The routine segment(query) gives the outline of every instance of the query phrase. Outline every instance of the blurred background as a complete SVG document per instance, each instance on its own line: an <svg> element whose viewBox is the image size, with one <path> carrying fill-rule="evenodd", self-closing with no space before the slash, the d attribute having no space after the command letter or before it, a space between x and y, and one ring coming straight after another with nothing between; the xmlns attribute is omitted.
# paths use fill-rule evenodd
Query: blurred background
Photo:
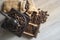
<svg viewBox="0 0 60 40"><path fill-rule="evenodd" d="M13 34L4 30L3 32L3 29L0 28L0 40L60 40L60 0L33 0L33 2L34 2L36 7L42 9L40 10L48 11L49 16L50 15L45 23L40 25L41 26L39 31L41 32L39 34L38 32L37 38L35 38L29 39L24 37L20 37L20 38ZM4 0L0 0L0 8L1 10L1 6ZM2 16L0 19L1 21ZM0 14L0 16L1 16L1 15Z"/></svg>

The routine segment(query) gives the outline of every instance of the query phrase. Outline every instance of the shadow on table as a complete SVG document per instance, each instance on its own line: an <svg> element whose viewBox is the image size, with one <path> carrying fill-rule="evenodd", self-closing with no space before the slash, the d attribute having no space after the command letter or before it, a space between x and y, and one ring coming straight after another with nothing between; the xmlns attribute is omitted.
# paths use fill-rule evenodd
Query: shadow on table
<svg viewBox="0 0 60 40"><path fill-rule="evenodd" d="M17 37L17 40L21 40L19 39L24 40L30 40L31 38L24 36L23 35L20 37L17 36L12 33L5 31L7 32L5 32L0 36L0 40L9 40L7 39L11 40L9 39L14 39L15 36L15 40Z"/></svg>

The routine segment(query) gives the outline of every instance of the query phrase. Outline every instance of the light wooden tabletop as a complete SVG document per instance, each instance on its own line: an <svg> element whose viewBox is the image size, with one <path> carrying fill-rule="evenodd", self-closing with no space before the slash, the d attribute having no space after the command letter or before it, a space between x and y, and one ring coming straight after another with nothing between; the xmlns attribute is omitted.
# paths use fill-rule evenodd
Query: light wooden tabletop
<svg viewBox="0 0 60 40"><path fill-rule="evenodd" d="M1 36L0 37L1 40L3 39L4 40L60 40L60 0L33 0L35 4L36 7L42 9L40 10L48 11L48 13L50 16L48 18L46 23L42 24L41 23L40 32L37 37L38 38L28 39L24 37L22 37L20 38L16 36L11 33L7 32L3 32L1 33L0 31ZM2 1L4 0L0 0L0 3L4 2Z"/></svg>

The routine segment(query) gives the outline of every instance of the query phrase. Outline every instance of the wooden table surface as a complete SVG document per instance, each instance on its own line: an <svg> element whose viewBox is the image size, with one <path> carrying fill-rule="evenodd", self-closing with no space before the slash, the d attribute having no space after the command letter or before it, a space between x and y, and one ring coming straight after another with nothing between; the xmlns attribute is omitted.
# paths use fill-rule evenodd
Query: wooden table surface
<svg viewBox="0 0 60 40"><path fill-rule="evenodd" d="M50 16L48 18L46 23L42 24L41 23L40 32L37 37L37 38L28 39L24 37L19 38L19 37L16 36L9 32L0 32L0 40L60 40L60 0L33 0L36 5L36 7L42 9L40 10L48 11L48 13ZM0 3L4 2L2 1L4 0L0 0ZM1 3L0 5L1 7Z"/></svg>

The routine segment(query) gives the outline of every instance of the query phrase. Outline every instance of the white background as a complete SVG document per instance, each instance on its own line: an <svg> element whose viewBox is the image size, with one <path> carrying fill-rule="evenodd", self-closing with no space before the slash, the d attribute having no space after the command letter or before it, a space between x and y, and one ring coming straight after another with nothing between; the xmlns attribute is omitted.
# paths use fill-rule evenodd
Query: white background
<svg viewBox="0 0 60 40"><path fill-rule="evenodd" d="M42 9L40 10L48 11L48 13L50 16L48 18L46 23L42 24L41 23L40 32L37 37L37 38L28 39L24 37L22 37L20 38L16 36L11 33L7 32L4 32L0 31L0 40L60 40L60 0L33 0L36 5L36 7ZM0 5L1 7L1 3L4 1L2 0L0 0ZM0 30L1 30L1 29L0 28Z"/></svg>

